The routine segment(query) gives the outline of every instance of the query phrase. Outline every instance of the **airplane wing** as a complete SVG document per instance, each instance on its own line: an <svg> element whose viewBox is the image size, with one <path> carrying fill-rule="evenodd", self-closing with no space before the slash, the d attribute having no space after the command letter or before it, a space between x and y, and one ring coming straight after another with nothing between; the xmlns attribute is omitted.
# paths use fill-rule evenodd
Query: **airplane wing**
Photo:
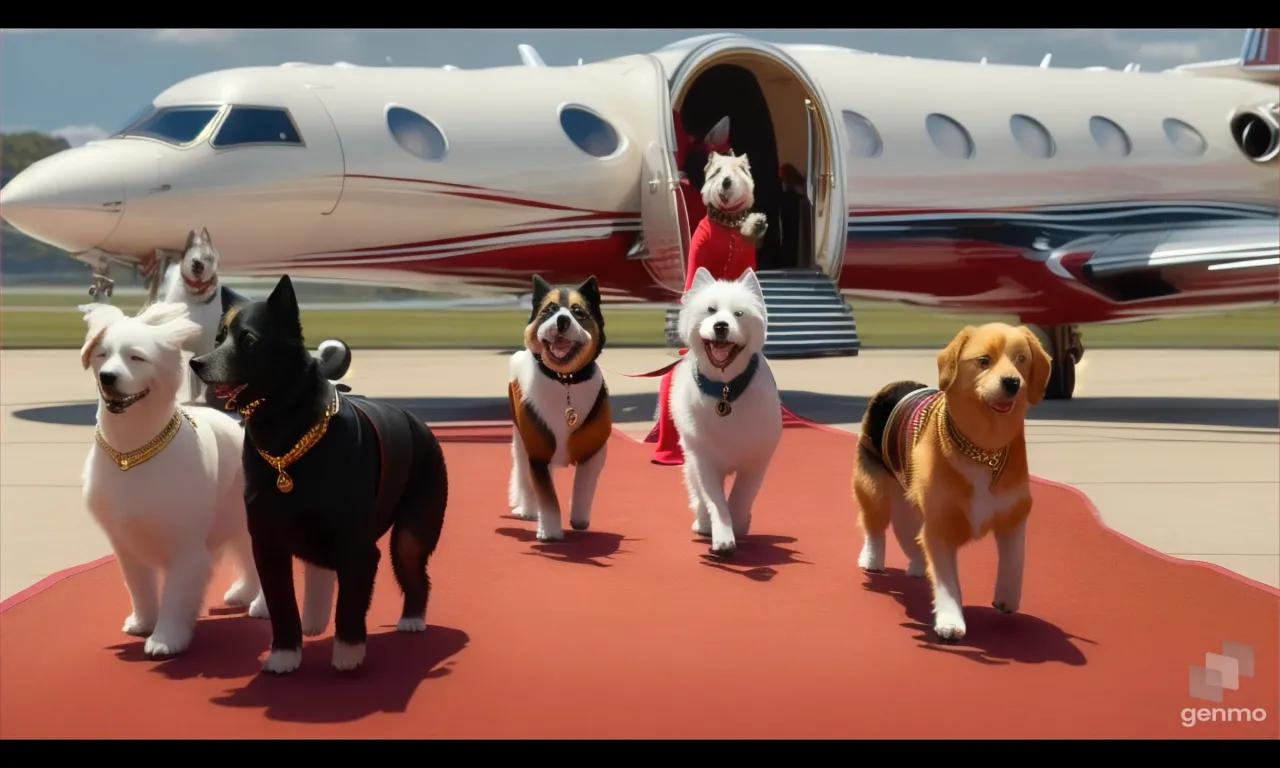
<svg viewBox="0 0 1280 768"><path fill-rule="evenodd" d="M1280 85L1280 28L1247 29L1240 58L1181 65L1175 68L1175 72L1196 76L1251 80Z"/></svg>

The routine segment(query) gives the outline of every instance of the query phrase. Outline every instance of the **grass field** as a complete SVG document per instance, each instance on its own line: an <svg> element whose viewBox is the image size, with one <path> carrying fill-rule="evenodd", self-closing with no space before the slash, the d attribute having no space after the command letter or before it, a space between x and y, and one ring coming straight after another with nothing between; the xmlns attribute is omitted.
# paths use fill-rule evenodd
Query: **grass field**
<svg viewBox="0 0 1280 768"><path fill-rule="evenodd" d="M303 311L303 323L311 343L327 338L340 338L355 348L510 348L518 345L528 313L512 309L436 310L389 310ZM1086 348L1205 348L1280 349L1280 319L1274 306L1215 316L1180 318L1084 327ZM962 316L881 303L854 303L858 331L866 349L943 347L963 324L1011 318L992 316ZM80 314L71 308L82 300L64 295L23 294L0 306L0 348L78 348L84 339L84 327ZM609 345L621 346L662 346L665 340L662 310L617 308L607 313ZM115 303L129 313L140 307L141 297L122 297ZM68 311L30 311L21 307L53 307L68 306Z"/></svg>

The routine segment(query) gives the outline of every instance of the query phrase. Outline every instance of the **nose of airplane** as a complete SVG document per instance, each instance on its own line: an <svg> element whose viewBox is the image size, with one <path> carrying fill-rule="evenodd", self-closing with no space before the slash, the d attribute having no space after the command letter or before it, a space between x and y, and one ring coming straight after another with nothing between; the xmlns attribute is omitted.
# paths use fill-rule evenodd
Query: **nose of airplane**
<svg viewBox="0 0 1280 768"><path fill-rule="evenodd" d="M21 172L0 190L0 218L29 236L72 253L84 252L99 245L108 238L119 224L125 204L124 160L108 146L91 145L66 150L39 161Z"/></svg>

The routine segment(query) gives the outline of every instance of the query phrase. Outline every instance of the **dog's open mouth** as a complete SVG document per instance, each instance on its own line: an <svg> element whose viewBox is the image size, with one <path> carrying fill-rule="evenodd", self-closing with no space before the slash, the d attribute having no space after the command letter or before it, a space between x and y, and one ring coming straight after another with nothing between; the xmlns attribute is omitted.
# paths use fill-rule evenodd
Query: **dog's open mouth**
<svg viewBox="0 0 1280 768"><path fill-rule="evenodd" d="M735 203L731 204L731 196L726 193L721 193L719 196L720 205L719 206L719 210L726 213L731 213L736 211L742 207L743 201L739 201Z"/></svg>
<svg viewBox="0 0 1280 768"><path fill-rule="evenodd" d="M569 363L578 354L582 347L582 343L560 336L551 340L543 339L544 355L557 364Z"/></svg>
<svg viewBox="0 0 1280 768"><path fill-rule="evenodd" d="M1011 399L997 402L988 402L987 404L990 409L999 414L1007 414L1011 412L1015 405L1015 401Z"/></svg>
<svg viewBox="0 0 1280 768"><path fill-rule="evenodd" d="M230 401L247 388L247 384L232 385L230 384L219 384L213 386L213 392L215 397L219 400L226 401Z"/></svg>
<svg viewBox="0 0 1280 768"><path fill-rule="evenodd" d="M719 369L724 369L733 362L744 347L730 341L710 340L704 342L705 348L711 363Z"/></svg>
<svg viewBox="0 0 1280 768"><path fill-rule="evenodd" d="M112 413L117 414L123 414L126 410L149 394L149 388L131 395L121 396L109 393L100 386L99 388L101 398L107 410Z"/></svg>

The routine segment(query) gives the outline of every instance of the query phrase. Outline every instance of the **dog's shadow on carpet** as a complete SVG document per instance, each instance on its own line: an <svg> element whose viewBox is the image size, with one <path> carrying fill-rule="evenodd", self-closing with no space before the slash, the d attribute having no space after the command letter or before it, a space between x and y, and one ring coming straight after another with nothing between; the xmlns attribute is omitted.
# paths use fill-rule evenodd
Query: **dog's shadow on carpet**
<svg viewBox="0 0 1280 768"><path fill-rule="evenodd" d="M558 562L589 565L597 567L611 567L612 563L604 562L617 554L625 554L629 552L621 548L623 542L629 540L621 534L591 530L583 531L566 530L564 541L543 543L537 540L535 528L499 527L494 532L520 542L534 545L523 554L537 556ZM516 517L504 516L508 520L517 521Z"/></svg>
<svg viewBox="0 0 1280 768"><path fill-rule="evenodd" d="M1087 665L1087 658L1074 641L1094 645L1093 641L1069 634L1053 624L1022 612L1007 615L989 606L964 605L966 632L964 639L952 644L942 644L934 633L931 588L927 578L911 578L901 569L888 568L882 573L863 573L868 579L863 585L866 590L893 597L904 609L910 621L900 625L919 633L912 638L921 643L920 647L963 657L986 665L999 665L1012 663L1033 664L1056 662L1074 666Z"/></svg>
<svg viewBox="0 0 1280 768"><path fill-rule="evenodd" d="M306 723L339 723L355 721L376 713L403 713L422 681L444 677L453 671L451 658L467 646L471 639L465 631L430 624L422 633L399 633L388 627L371 627L365 664L350 672L339 672L331 666L333 636L305 641L301 668L288 675L278 676L261 672L261 659L270 641L270 621L239 616L200 620L191 646L184 655L158 662L153 670L175 681L200 677L248 682L210 700L219 706L262 709L270 720ZM124 661L146 661L141 640L112 647Z"/></svg>
<svg viewBox="0 0 1280 768"><path fill-rule="evenodd" d="M743 576L756 582L769 582L779 573L775 567L791 564L813 564L800 558L801 552L781 545L794 544L797 540L793 537L777 535L749 535L738 541L737 551L731 558L725 559L712 555L709 551L702 554L702 565ZM699 536L692 541L709 546L712 539Z"/></svg>

